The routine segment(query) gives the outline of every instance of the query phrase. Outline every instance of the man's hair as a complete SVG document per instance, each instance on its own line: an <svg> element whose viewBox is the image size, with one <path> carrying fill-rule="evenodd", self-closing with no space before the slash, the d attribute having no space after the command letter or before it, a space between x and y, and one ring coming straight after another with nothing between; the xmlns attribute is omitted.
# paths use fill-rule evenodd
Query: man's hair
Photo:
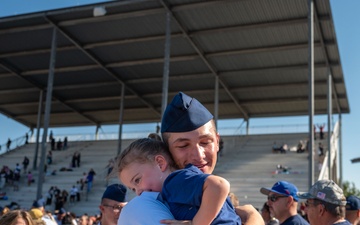
<svg viewBox="0 0 360 225"><path fill-rule="evenodd" d="M155 155L162 155L166 160L171 168L178 169L174 162L171 155L166 146L163 142L159 141L149 138L142 138L144 139L139 139L131 143L128 147L123 150L117 158L116 166L117 166L116 170L119 174L125 167L134 162L143 163L150 162L154 162Z"/></svg>
<svg viewBox="0 0 360 225"><path fill-rule="evenodd" d="M346 207L345 206L332 204L327 202L316 199L314 199L315 201L313 202L319 202L314 204L316 204L316 205L320 204L324 205L325 210L330 214L335 217L341 218L345 218L346 211Z"/></svg>
<svg viewBox="0 0 360 225"><path fill-rule="evenodd" d="M162 136L162 138L163 142L167 145L165 146L169 146L168 140L170 136L171 132L165 132L161 134ZM217 133L216 125L215 124L215 120L213 119L209 120L211 121L212 126L214 129L214 133Z"/></svg>

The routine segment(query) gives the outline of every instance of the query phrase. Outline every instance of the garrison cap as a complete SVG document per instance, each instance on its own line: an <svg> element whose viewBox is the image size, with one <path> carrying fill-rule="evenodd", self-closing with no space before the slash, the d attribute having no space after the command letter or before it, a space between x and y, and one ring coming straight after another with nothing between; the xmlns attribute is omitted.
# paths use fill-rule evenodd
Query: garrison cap
<svg viewBox="0 0 360 225"><path fill-rule="evenodd" d="M180 91L172 100L165 110L162 120L161 127L161 133L168 132L185 132L192 131L202 126L211 120L213 116L198 100L187 95Z"/></svg>

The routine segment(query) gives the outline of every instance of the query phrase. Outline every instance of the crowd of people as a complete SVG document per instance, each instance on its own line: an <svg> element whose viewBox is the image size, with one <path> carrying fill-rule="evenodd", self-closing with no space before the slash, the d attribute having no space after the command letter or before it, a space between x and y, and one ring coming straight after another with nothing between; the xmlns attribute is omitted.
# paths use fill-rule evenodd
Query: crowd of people
<svg viewBox="0 0 360 225"><path fill-rule="evenodd" d="M63 207L57 208L53 216L58 225L73 224L90 225L97 221L100 225L165 224L228 224L261 225L265 224L296 225L348 225L352 224L358 225L360 216L360 200L355 196L345 197L341 188L333 180L318 180L307 192L301 193L294 184L282 180L277 182L270 188L262 187L258 191L268 197L260 214L252 205L238 205L235 195L230 199L230 183L223 178L212 174L216 165L219 148L220 137L216 130L212 114L197 100L180 92L174 98L164 112L161 125L161 141L156 138L145 138L134 141L118 156L112 171L117 174L121 182L138 195L127 203L125 198L126 188L121 185L110 185L103 194L99 208L101 215L92 219L87 215L76 216L71 213L65 211ZM0 217L0 225L4 219L9 221L11 211ZM14 211L13 215L26 214L24 210ZM346 216L355 210L352 218ZM89 187L89 172L86 179ZM34 225L29 221L26 225ZM43 212L42 217L47 214Z"/></svg>

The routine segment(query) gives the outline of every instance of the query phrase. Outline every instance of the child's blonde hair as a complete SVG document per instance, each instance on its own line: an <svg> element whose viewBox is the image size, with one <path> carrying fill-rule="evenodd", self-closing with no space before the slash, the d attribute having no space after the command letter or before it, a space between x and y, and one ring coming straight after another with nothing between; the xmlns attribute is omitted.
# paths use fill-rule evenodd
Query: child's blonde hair
<svg viewBox="0 0 360 225"><path fill-rule="evenodd" d="M165 158L169 165L171 169L177 169L177 168L166 145L162 142L149 138L142 138L144 139L139 139L131 143L128 147L123 150L117 158L116 166L117 166L116 172L120 173L125 168L130 164L135 162L140 163L148 163L146 162L154 163L156 155L161 155Z"/></svg>

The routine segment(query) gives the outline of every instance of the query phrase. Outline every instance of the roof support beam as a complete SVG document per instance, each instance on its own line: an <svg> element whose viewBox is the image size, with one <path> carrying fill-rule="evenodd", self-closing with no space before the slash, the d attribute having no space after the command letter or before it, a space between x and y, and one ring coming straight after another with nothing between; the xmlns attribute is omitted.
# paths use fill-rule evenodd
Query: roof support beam
<svg viewBox="0 0 360 225"><path fill-rule="evenodd" d="M328 54L325 42L323 33L321 27L320 19L317 12L315 4L314 6L314 19L317 26L320 38L320 41L322 48L323 53L325 57L327 67L329 68L330 74L331 74L333 95L335 99L335 103L337 108L338 113L341 113L341 108L340 103L337 96L338 96L335 84L333 81L333 74L331 66L330 66Z"/></svg>
<svg viewBox="0 0 360 225"><path fill-rule="evenodd" d="M13 67L7 63L0 59L0 66L2 67L9 72L14 75L30 84L32 86L38 88L39 91L44 91L45 89L45 88L34 82L29 79L22 76L18 69ZM85 115L73 107L67 104L57 96L53 95L52 94L52 98L56 100L71 110L77 113L83 117L87 120L91 122L96 124L97 121L90 117ZM31 126L35 126L37 124L31 124Z"/></svg>
<svg viewBox="0 0 360 225"><path fill-rule="evenodd" d="M135 95L147 106L151 109L158 115L161 117L161 113L151 104L143 98L135 91L126 85L122 80L118 78L118 76L107 68L98 58L88 51L83 48L82 45L69 34L62 29L54 22L48 18L46 18L48 22L54 26L60 33L70 41L80 50L86 55L101 68L109 75L115 79L121 86L124 85L128 91Z"/></svg>

